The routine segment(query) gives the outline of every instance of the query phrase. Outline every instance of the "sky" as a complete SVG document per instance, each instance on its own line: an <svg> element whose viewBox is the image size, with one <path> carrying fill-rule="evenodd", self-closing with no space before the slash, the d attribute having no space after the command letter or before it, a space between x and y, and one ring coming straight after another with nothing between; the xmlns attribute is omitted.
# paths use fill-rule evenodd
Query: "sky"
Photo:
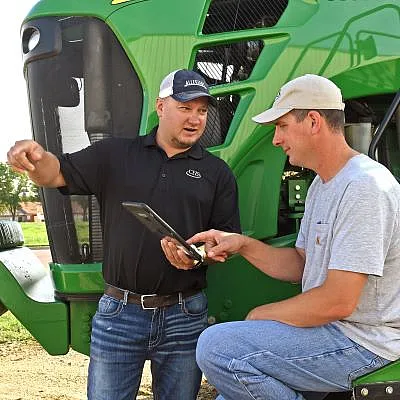
<svg viewBox="0 0 400 400"><path fill-rule="evenodd" d="M31 132L25 81L23 75L23 68L21 50L20 31L20 27L23 20L37 0L18 0L13 2L11 6L6 8L6 15L3 15L2 22L0 25L0 35L3 39L2 47L3 51L1 56L0 65L2 88L0 96L0 112L2 125L0 135L0 162L6 161L6 153L16 140L31 138Z"/></svg>

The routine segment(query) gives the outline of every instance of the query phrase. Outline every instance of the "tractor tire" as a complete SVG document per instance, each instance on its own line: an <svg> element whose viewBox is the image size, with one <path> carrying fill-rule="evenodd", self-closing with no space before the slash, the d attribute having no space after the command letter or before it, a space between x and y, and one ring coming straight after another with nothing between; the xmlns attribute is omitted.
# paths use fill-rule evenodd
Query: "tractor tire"
<svg viewBox="0 0 400 400"><path fill-rule="evenodd" d="M19 223L15 221L0 221L0 251L2 250L11 249L20 246L24 245L24 239L22 229Z"/></svg>

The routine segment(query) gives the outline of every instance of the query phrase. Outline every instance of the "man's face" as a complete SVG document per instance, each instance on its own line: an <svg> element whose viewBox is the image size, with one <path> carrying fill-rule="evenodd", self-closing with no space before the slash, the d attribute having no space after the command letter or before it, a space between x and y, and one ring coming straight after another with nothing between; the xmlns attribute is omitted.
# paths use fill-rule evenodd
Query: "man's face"
<svg viewBox="0 0 400 400"><path fill-rule="evenodd" d="M159 120L159 129L160 139L165 142L170 146L177 149L186 149L192 146L199 140L203 133L206 125L208 106L208 97L203 97L190 101L182 103L175 100L171 97L163 99L157 99L156 107Z"/></svg>
<svg viewBox="0 0 400 400"><path fill-rule="evenodd" d="M306 167L311 154L312 147L310 147L311 125L311 120L308 115L303 121L298 122L293 114L289 113L276 120L275 125L275 132L272 143L276 146L280 146L288 157L291 164L295 166Z"/></svg>

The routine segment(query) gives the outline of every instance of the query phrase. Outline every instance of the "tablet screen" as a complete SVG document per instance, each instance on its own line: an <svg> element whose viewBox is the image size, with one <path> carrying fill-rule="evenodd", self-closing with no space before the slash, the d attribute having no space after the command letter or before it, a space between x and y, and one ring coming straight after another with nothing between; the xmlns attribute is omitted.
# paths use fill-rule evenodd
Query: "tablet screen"
<svg viewBox="0 0 400 400"><path fill-rule="evenodd" d="M129 211L144 225L151 231L161 237L169 236L176 240L186 253L192 258L198 261L202 261L203 258L200 252L198 252L195 246L191 246L166 222L149 206L145 203L137 202L123 202L122 205Z"/></svg>

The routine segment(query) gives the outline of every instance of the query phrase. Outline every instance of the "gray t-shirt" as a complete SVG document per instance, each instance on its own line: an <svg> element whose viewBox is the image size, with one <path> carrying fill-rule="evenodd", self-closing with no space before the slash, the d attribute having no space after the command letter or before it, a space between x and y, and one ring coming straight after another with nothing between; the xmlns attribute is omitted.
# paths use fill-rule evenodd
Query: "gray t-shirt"
<svg viewBox="0 0 400 400"><path fill-rule="evenodd" d="M357 155L350 159L334 178L324 184L318 175L310 187L306 201L305 211L297 241L296 246L305 250L306 260L302 284L303 292L322 285L325 280L329 269L348 271L368 274L368 280L356 309L348 318L334 323L346 336L378 355L390 360L400 359L400 185L385 167L364 155Z"/></svg>

